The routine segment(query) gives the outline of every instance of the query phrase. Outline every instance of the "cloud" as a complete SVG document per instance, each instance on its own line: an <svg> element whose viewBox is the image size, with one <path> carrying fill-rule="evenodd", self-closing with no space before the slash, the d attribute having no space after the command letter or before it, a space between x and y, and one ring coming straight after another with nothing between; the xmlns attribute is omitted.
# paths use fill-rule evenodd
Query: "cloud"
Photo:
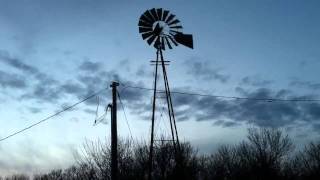
<svg viewBox="0 0 320 180"><path fill-rule="evenodd" d="M61 167L62 168L67 167L76 161L72 155L72 151L76 148L72 145L66 144L55 144L49 149L45 146L28 139L24 139L23 142L19 142L17 146L14 150L7 148L0 148L0 175L8 175L16 173L25 173L30 175L33 173L45 172L50 170L53 168Z"/></svg>
<svg viewBox="0 0 320 180"><path fill-rule="evenodd" d="M26 64L20 59L11 57L9 53L5 51L0 51L0 58L1 62L19 71L22 75L13 74L0 71L0 86L14 88L25 88L25 92L19 97L23 100L35 100L39 102L55 103L61 101L67 96L74 97L78 99L82 99L92 94L96 91L109 87L111 81L118 81L133 85L138 84L127 80L124 78L119 76L117 72L113 70L105 71L102 63L94 62L86 58L78 68L78 75L72 80L68 80L64 82L60 82L49 76L33 66ZM122 98L125 100L139 100L143 96L142 92L135 91L128 89ZM96 101L94 98L84 102L88 105L96 105ZM99 96L103 98L110 98L110 93L103 93ZM33 80L26 81L23 77L29 75ZM26 87L31 87L27 89Z"/></svg>
<svg viewBox="0 0 320 180"><path fill-rule="evenodd" d="M10 66L22 71L23 72L25 72L29 74L35 74L39 73L37 69L36 68L31 66L24 63L20 60L16 58L11 57L8 52L4 51L5 50L0 50L0 61Z"/></svg>
<svg viewBox="0 0 320 180"><path fill-rule="evenodd" d="M195 58L193 58L193 59L185 61L185 62L187 69L187 73L194 76L195 78L205 80L216 80L222 83L226 83L229 80L230 76L225 74L221 73L221 68L212 69L211 66L208 61L204 61L200 62Z"/></svg>
<svg viewBox="0 0 320 180"><path fill-rule="evenodd" d="M0 61L8 66L13 68L17 70L21 75L11 73L11 74L4 72L0 73L0 83L4 86L8 86L18 88L25 88L25 92L21 95L21 99L33 99L45 101L54 102L59 98L59 93L57 88L58 82L54 79L46 74L39 71L36 67L29 65L25 63L20 59L11 57L7 51L0 50ZM27 75L29 77L28 81L24 80ZM31 87L30 89L26 89L26 86Z"/></svg>
<svg viewBox="0 0 320 180"><path fill-rule="evenodd" d="M190 119L194 119L198 121L213 121L213 124L226 127L235 126L244 123L254 124L258 126L269 127L283 127L298 122L307 122L313 125L320 117L320 105L316 103L280 102L273 102L242 100L229 100L212 97L201 97L188 95L172 94L173 102L175 108L177 120L182 121ZM46 102L50 103L62 101L67 96L82 99L92 94L96 91L108 87L113 80L118 81L126 85L143 87L145 85L141 82L134 82L126 79L113 70L106 71L102 64L85 59L82 64L78 67L78 75L72 80L68 80L64 82L59 82L43 73L36 68L23 62L16 58L11 58L8 53L1 51L1 61L12 67L16 68L22 72L33 76L35 82L31 85L27 84L21 76L19 76L0 71L0 83L2 87L22 88L27 86L31 86L31 90L26 91L21 97L24 99L34 99L40 102ZM138 114L143 118L149 116L151 111L151 103L147 103L147 99L153 95L149 92L120 86L119 89L122 101L125 102L132 113ZM238 87L236 89L240 96L252 98L314 98L314 95L304 96L297 96L287 89L276 91L266 88L259 88L251 91ZM190 67L189 72L204 78L212 78L223 82L227 82L228 76L217 74L217 71L207 68L206 63L197 62L193 62ZM241 83L259 87L270 84L272 82L253 77L244 77ZM105 102L111 100L111 93L102 93L99 97ZM86 104L95 106L97 102L95 98L91 98ZM29 109L36 114L36 110ZM182 92L185 88L177 90Z"/></svg>
<svg viewBox="0 0 320 180"><path fill-rule="evenodd" d="M237 122L231 121L217 120L216 122L215 120L213 124L217 126L227 127L231 127L239 125Z"/></svg>
<svg viewBox="0 0 320 180"><path fill-rule="evenodd" d="M100 69L102 65L100 62L92 62L88 59L90 58L86 58L79 67L79 69L84 71L91 72L95 72L99 70L100 70Z"/></svg>
<svg viewBox="0 0 320 180"><path fill-rule="evenodd" d="M87 61L83 61L85 62L79 67L80 72L77 78L78 83L81 83L76 85L69 83L63 86L63 87L65 91L76 92L77 96L84 95L86 95L92 93L92 89L100 89L104 88L109 87L112 81L116 81L126 85L133 86L144 86L144 85L141 81L135 82L132 81L127 79L122 76L119 75L116 71L112 70L107 71L102 68L90 73L91 74L85 73L83 72L87 71L82 68L80 68L86 64L92 64ZM144 93L140 91L138 91L121 86L118 88L120 93L124 92L121 95L122 100L127 101L137 101L141 99L144 95ZM105 98L110 98L110 93L108 94L106 93L102 95ZM96 104L96 101L94 101L94 104ZM99 66L102 67L101 63ZM126 62L128 61L124 61L122 62Z"/></svg>
<svg viewBox="0 0 320 180"><path fill-rule="evenodd" d="M313 128L316 132L320 132L320 123L316 123L318 124L315 124L312 126Z"/></svg>
<svg viewBox="0 0 320 180"><path fill-rule="evenodd" d="M119 69L123 70L127 72L130 72L131 70L131 64L128 58L121 60L117 63L117 69Z"/></svg>
<svg viewBox="0 0 320 180"><path fill-rule="evenodd" d="M29 111L34 114L39 113L42 111L41 108L32 107L28 107Z"/></svg>
<svg viewBox="0 0 320 180"><path fill-rule="evenodd" d="M150 69L145 66L147 65L142 65L140 66L139 66L135 74L137 77L151 77L153 76L153 72L149 70Z"/></svg>
<svg viewBox="0 0 320 180"><path fill-rule="evenodd" d="M35 85L30 92L28 92L24 93L21 97L21 99L33 99L38 101L39 102L50 102L50 103L59 101L63 96L64 95L60 93L55 85L48 85L42 84L38 83L40 84Z"/></svg>
<svg viewBox="0 0 320 180"><path fill-rule="evenodd" d="M55 103L53 104L62 103L67 98L75 98L81 100L99 90L104 89L109 87L112 81L117 81L126 85L137 86L144 86L141 81L135 82L128 80L122 76L121 76L114 70L105 70L104 65L101 63L92 61L88 58L84 59L80 66L77 67L77 73L72 79L66 80L61 82L41 71L34 66L24 63L22 59L11 57L7 51L0 50L0 62L16 70L15 73L8 73L0 70L0 86L6 88L24 89L18 94L19 100L33 100L37 103ZM123 102L138 102L145 98L146 93L132 89L127 89L120 85L119 90ZM111 93L105 92L99 94L101 101L106 102L111 101ZM92 106L96 106L97 102L95 98L91 98L84 103L87 105ZM32 113L39 113L38 109L34 108L27 108ZM131 103L130 106L139 106L142 104L136 103ZM27 75L29 77L27 82L25 79ZM88 111L83 112L92 113ZM121 61L124 63L127 61Z"/></svg>
<svg viewBox="0 0 320 180"><path fill-rule="evenodd" d="M83 110L84 112L90 114L95 115L96 113L97 112L91 109L87 108Z"/></svg>
<svg viewBox="0 0 320 180"><path fill-rule="evenodd" d="M253 76L251 77L247 76L243 78L242 79L240 83L242 85L247 85L257 87L263 87L271 84L272 82L273 81L265 80L262 79L258 76Z"/></svg>
<svg viewBox="0 0 320 180"><path fill-rule="evenodd" d="M305 88L313 90L319 90L320 88L320 83L318 83L307 81L303 81L295 79L294 81L293 79L292 83L291 81L289 85L292 86L301 88Z"/></svg>
<svg viewBox="0 0 320 180"><path fill-rule="evenodd" d="M27 85L24 77L15 74L9 73L7 73L0 70L0 85L2 88L6 88L23 89L27 87Z"/></svg>
<svg viewBox="0 0 320 180"><path fill-rule="evenodd" d="M83 85L78 82L74 82L69 80L62 84L61 85L59 89L60 92L71 95L74 95L78 97L82 97L85 93L85 89L84 89Z"/></svg>
<svg viewBox="0 0 320 180"><path fill-rule="evenodd" d="M215 98L200 98L193 107L196 107L195 111L202 111L204 115L199 115L195 119L201 120L205 120L224 119L231 120L237 122L243 122L253 124L264 127L282 127L293 124L297 122L310 122L311 124L317 122L320 117L320 107L318 103L284 102L269 102L263 101L243 100L229 101L221 99ZM246 97L253 98L280 98L287 99L291 98L298 99L305 99L305 97L295 96L287 90L273 91L269 89L265 88L260 88L252 92L246 92Z"/></svg>
<svg viewBox="0 0 320 180"><path fill-rule="evenodd" d="M262 127L286 127L300 123L307 123L314 127L318 127L320 116L320 104L316 102L313 103L309 102L275 101L273 102L267 101L243 100L233 100L214 97L204 97L173 93L172 97L177 120L189 120L193 119L197 121L212 121L214 125L217 125L225 127L236 126L240 124L251 124ZM257 88L259 89L249 91L238 87L238 92L242 92L239 96L246 97L253 99L261 98L272 99L270 98L293 99L308 99L317 98L317 96L312 95L302 96L298 96L286 89L276 91L266 88ZM150 105L146 103L147 104L140 103L140 106L135 106L134 112L138 114L146 111L151 112Z"/></svg>

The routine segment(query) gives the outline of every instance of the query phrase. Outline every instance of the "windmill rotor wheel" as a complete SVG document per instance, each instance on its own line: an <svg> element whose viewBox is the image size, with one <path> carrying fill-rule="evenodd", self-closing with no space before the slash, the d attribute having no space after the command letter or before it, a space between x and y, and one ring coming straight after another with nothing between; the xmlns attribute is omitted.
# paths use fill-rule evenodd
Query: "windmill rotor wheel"
<svg viewBox="0 0 320 180"><path fill-rule="evenodd" d="M192 39L192 35L186 35L182 33L182 26L179 21L176 17L176 15L172 14L167 10L164 10L161 8L156 9L154 8L144 12L140 17L138 25L139 27L139 33L141 33L143 39L147 41L148 44L153 46L157 49L165 50L167 48L172 49L173 45L178 46L178 44L182 44L191 48L193 48Z"/></svg>

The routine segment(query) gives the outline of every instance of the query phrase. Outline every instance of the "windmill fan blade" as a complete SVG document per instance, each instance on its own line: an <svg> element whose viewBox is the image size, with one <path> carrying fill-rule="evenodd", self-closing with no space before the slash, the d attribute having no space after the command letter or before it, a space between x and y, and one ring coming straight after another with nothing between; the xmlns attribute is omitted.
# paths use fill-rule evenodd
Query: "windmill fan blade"
<svg viewBox="0 0 320 180"><path fill-rule="evenodd" d="M171 26L170 28L178 29L182 29L184 27L180 26Z"/></svg>
<svg viewBox="0 0 320 180"><path fill-rule="evenodd" d="M158 15L157 17L156 9L154 8L150 10L151 13L154 18L155 21L158 21L159 19Z"/></svg>
<svg viewBox="0 0 320 180"><path fill-rule="evenodd" d="M174 46L178 46L177 42L170 36L168 36L171 41L176 45Z"/></svg>
<svg viewBox="0 0 320 180"><path fill-rule="evenodd" d="M178 33L183 33L181 31L175 30L170 30L170 34L173 36Z"/></svg>
<svg viewBox="0 0 320 180"><path fill-rule="evenodd" d="M166 36L165 38L166 42L170 50L171 48L172 50L172 47L170 43L168 38Z"/></svg>
<svg viewBox="0 0 320 180"><path fill-rule="evenodd" d="M175 19L175 20L171 22L167 25L170 25L168 26L179 23L180 21L177 19Z"/></svg>
<svg viewBox="0 0 320 180"><path fill-rule="evenodd" d="M147 22L151 24L152 24L152 19L148 18L145 14L145 12L142 16L141 14L140 20L144 20L142 21Z"/></svg>
<svg viewBox="0 0 320 180"><path fill-rule="evenodd" d="M170 14L168 18L165 22L168 23L176 16L174 14Z"/></svg>
<svg viewBox="0 0 320 180"><path fill-rule="evenodd" d="M193 49L193 39L191 34L186 34L178 33L174 35L174 39L179 43L183 45L192 49Z"/></svg>
<svg viewBox="0 0 320 180"><path fill-rule="evenodd" d="M162 20L162 12L163 12L162 8L158 8L160 9L157 9L158 20Z"/></svg>
<svg viewBox="0 0 320 180"><path fill-rule="evenodd" d="M164 9L163 15L161 20L164 21L165 21L169 13L169 11L165 10Z"/></svg>
<svg viewBox="0 0 320 180"><path fill-rule="evenodd" d="M147 32L152 31L152 27L139 27L139 33Z"/></svg>
<svg viewBox="0 0 320 180"><path fill-rule="evenodd" d="M149 32L142 34L142 38L145 39L151 36L152 34L153 36L153 32Z"/></svg>
<svg viewBox="0 0 320 180"><path fill-rule="evenodd" d="M148 10L143 14L152 21L150 22L152 23L156 21L153 17L149 10Z"/></svg>
<svg viewBox="0 0 320 180"><path fill-rule="evenodd" d="M150 27L152 28L152 24L148 23L144 21L142 21L140 20L138 24L139 26Z"/></svg>
<svg viewBox="0 0 320 180"><path fill-rule="evenodd" d="M151 45L157 36L153 35L147 40L147 42L150 46Z"/></svg>

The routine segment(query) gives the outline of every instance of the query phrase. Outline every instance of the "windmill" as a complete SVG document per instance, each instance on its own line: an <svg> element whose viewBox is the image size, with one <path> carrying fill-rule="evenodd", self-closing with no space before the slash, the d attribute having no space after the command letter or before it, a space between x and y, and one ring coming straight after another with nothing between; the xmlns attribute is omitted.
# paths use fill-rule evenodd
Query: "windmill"
<svg viewBox="0 0 320 180"><path fill-rule="evenodd" d="M166 48L173 49L172 43L177 47L179 43L193 49L193 42L191 34L182 34L182 27L179 21L174 14L171 14L168 10L164 10L161 8L157 9L153 8L144 12L141 16L138 23L139 27L139 33L141 33L143 39L146 40L149 45L153 45L157 49L165 50Z"/></svg>
<svg viewBox="0 0 320 180"><path fill-rule="evenodd" d="M153 9L147 10L141 15L138 23L139 29L139 33L141 33L143 40L146 40L148 44L156 49L156 61L151 62L155 63L154 86L152 108L152 115L151 119L152 123L151 128L151 138L149 156L149 172L148 176L149 180L152 179L153 156L154 140L154 132L155 118L156 102L157 84L158 70L158 66L162 67L162 71L164 82L166 99L169 119L172 141L174 148L176 152L180 149L178 134L171 96L165 64L170 61L165 61L163 55L163 51L167 49L173 49L174 46L178 46L180 44L193 49L193 40L191 34L186 34L182 33L182 27L179 20L177 19L175 15L171 13L167 10L163 10L162 8Z"/></svg>

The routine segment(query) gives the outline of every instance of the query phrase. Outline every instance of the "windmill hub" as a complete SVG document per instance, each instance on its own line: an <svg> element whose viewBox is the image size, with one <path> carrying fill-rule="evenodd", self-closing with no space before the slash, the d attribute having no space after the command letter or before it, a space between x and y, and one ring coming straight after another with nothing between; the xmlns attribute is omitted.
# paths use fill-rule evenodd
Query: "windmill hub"
<svg viewBox="0 0 320 180"><path fill-rule="evenodd" d="M153 25L152 29L154 30L152 31L156 31L156 27L159 27L161 31L159 35L162 37L168 36L170 32L170 27L163 21L156 21Z"/></svg>

